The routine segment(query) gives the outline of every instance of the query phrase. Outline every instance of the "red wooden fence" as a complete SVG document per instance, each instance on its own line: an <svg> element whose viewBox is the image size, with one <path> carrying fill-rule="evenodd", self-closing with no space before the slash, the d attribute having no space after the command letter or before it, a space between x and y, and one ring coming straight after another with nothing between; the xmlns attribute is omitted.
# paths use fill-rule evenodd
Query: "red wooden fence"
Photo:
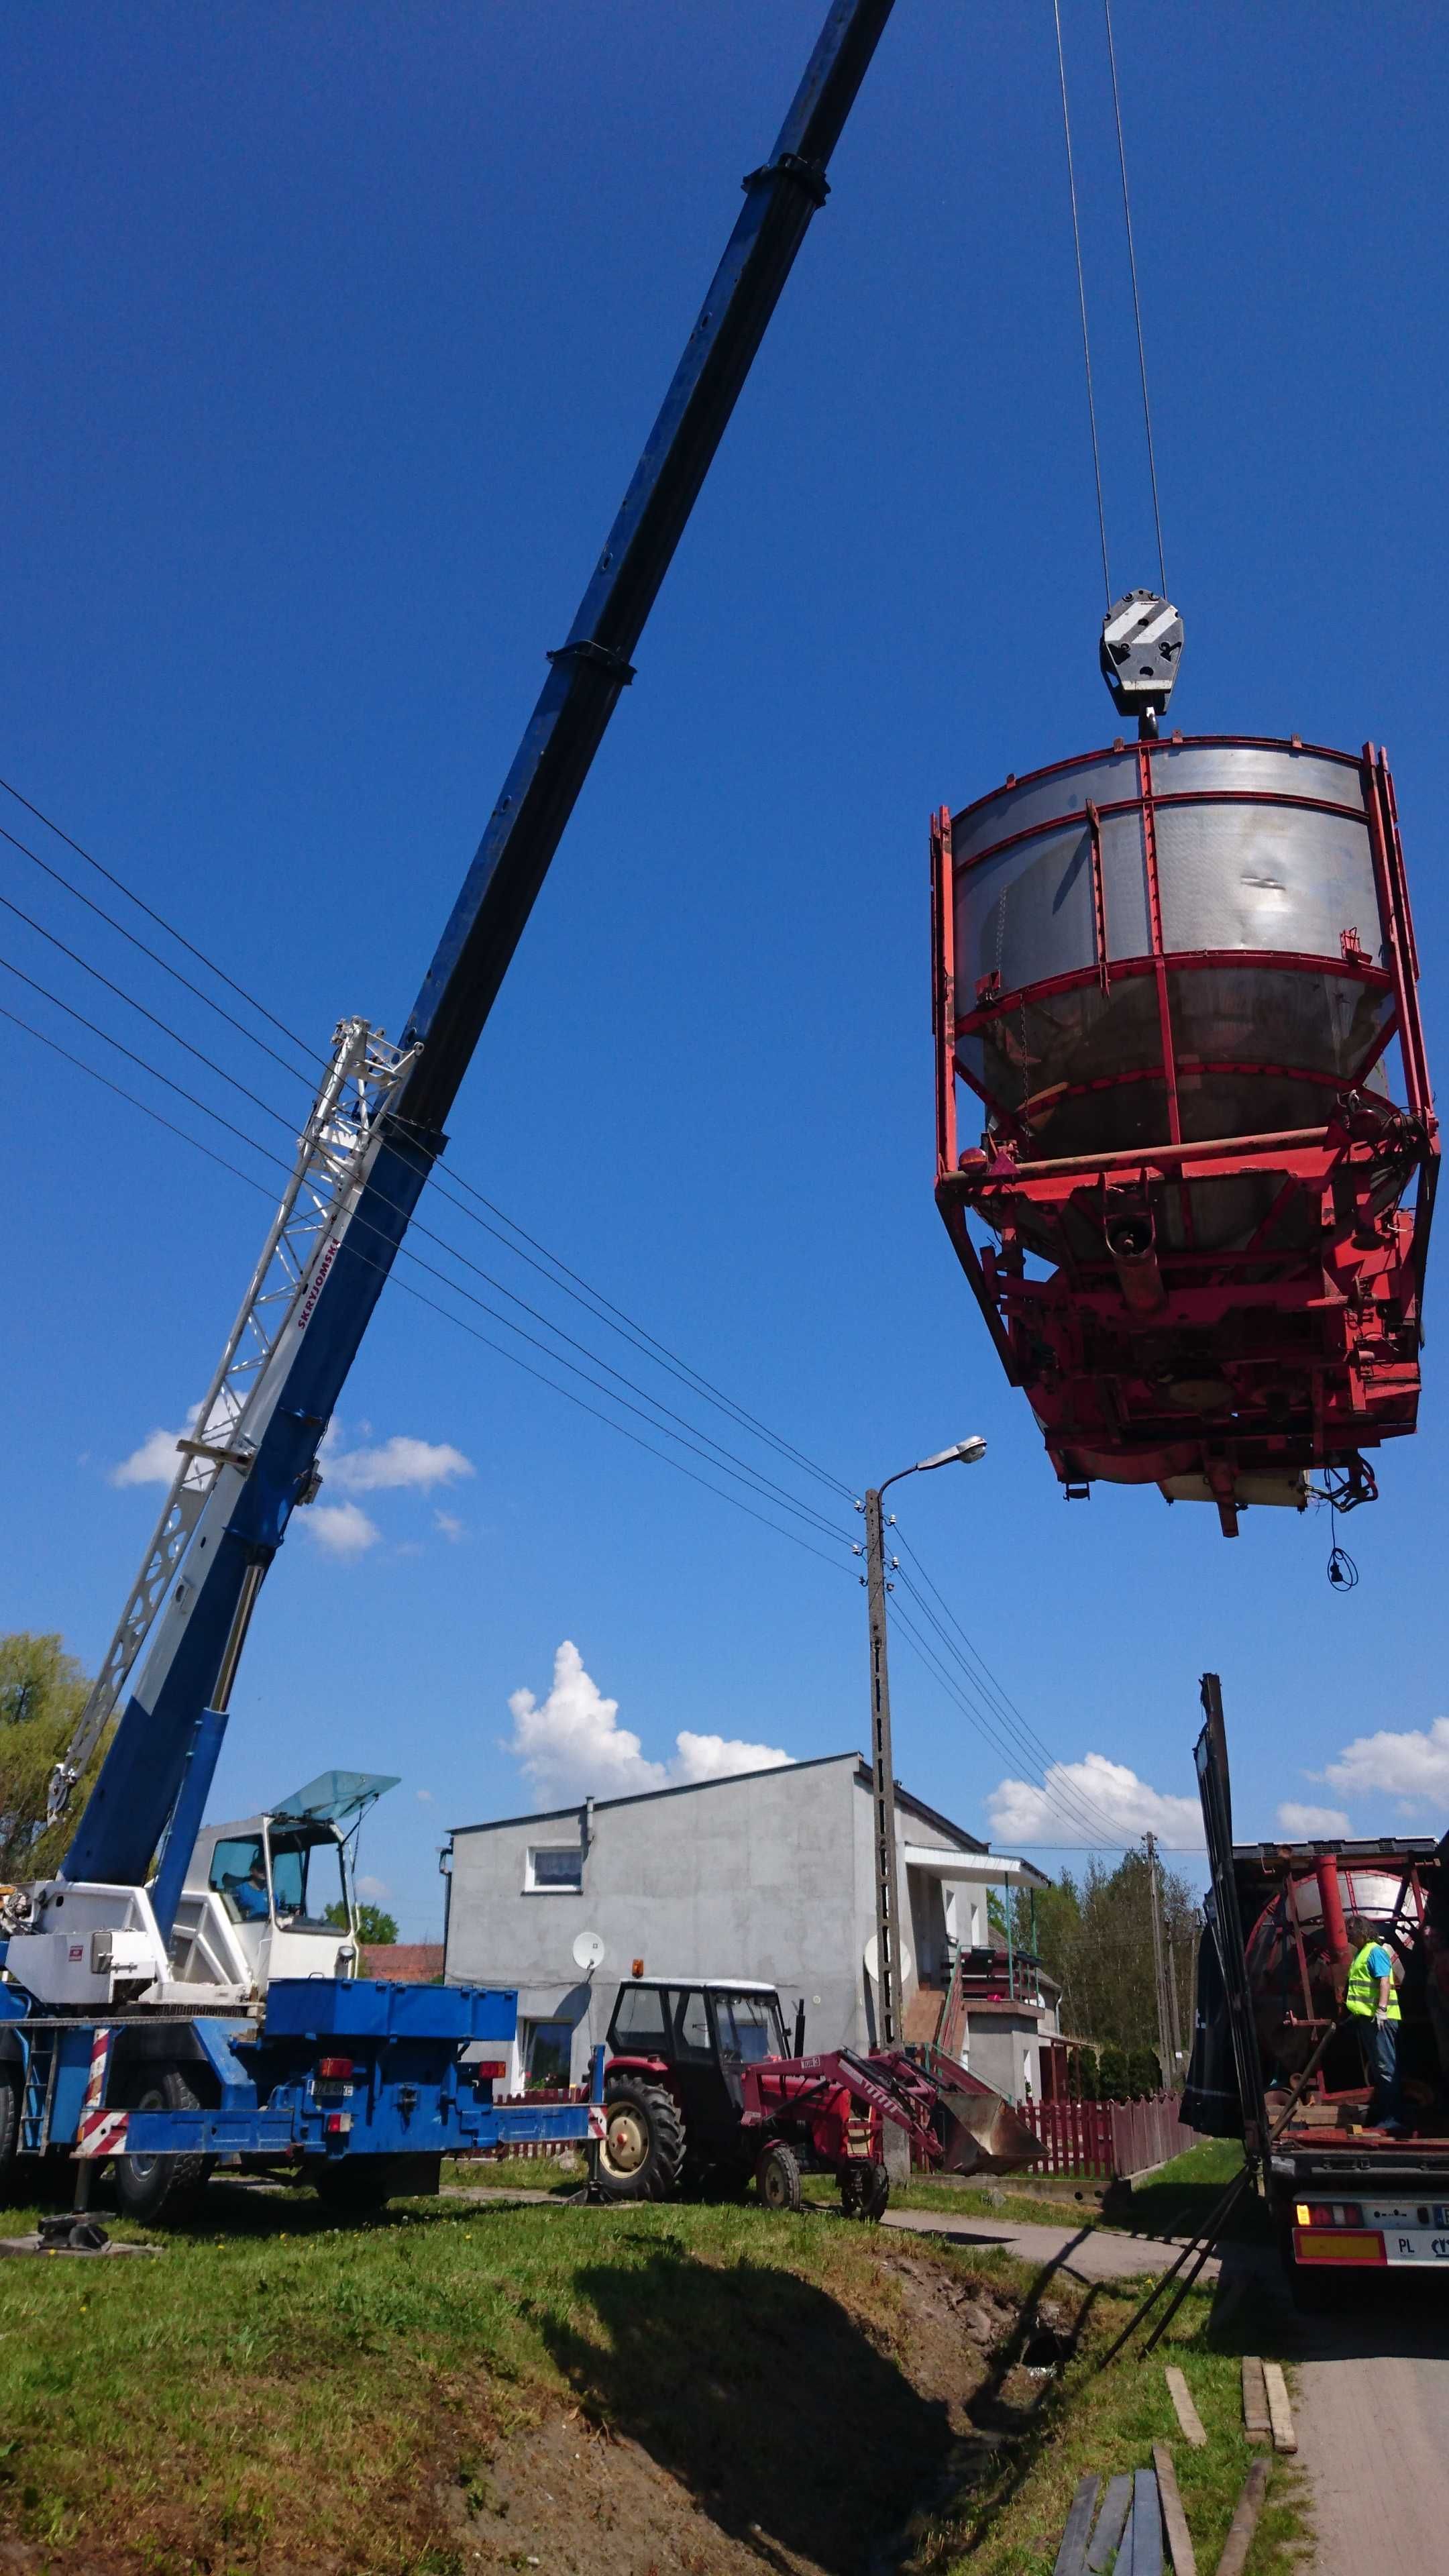
<svg viewBox="0 0 1449 2576"><path fill-rule="evenodd" d="M1041 2142L1040 2166L1047 2171L1105 2178L1132 2176L1169 2160L1195 2143L1198 2135L1180 2122L1178 2096L1165 2093L1124 2104L1090 2101L1029 2101L1015 2105L1018 2115Z"/></svg>

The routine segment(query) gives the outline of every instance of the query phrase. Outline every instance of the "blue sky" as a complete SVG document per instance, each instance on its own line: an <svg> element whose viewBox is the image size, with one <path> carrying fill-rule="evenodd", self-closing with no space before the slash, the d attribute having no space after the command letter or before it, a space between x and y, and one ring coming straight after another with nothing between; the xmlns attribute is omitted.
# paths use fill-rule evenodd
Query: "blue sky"
<svg viewBox="0 0 1449 2576"><path fill-rule="evenodd" d="M994 1674L1055 1756L1115 1762L1168 1801L1189 1794L1198 1673L1223 1672L1243 1823L1268 1831L1280 1801L1329 1802L1362 1827L1443 1822L1439 1295L1432 1279L1421 1436L1379 1458L1384 1500L1348 1527L1362 1585L1331 1595L1322 1518L1258 1513L1228 1546L1205 1513L1107 1489L1067 1511L1022 1402L1004 1387L932 1205L926 815L1116 730L1094 661L1101 597L1049 6L992 15L902 0L833 165L834 193L803 251L454 1116L449 1163L693 1364L854 1489L971 1428L988 1434L988 1463L907 1488L902 1523ZM570 617L735 214L815 37L822 0L674 6L185 8L10 12L0 36L9 99L0 433L9 501L2 773L316 1045L348 1009L399 1028L556 642ZM1445 918L1435 818L1449 799L1442 716L1445 21L1419 7L1148 8L1116 10L1171 587L1189 634L1175 712L1185 727L1389 742L1418 914L1431 1051L1440 1035ZM844 1546L831 1566L755 1526L392 1289L352 1377L325 1501L378 1533L350 1552L298 1526L269 1578L238 1688L216 1804L234 1813L334 1763L402 1772L362 1855L415 1935L438 1916L434 1848L447 1824L524 1807L592 1763L603 1787L714 1759L679 1737L815 1754L865 1738L864 1605ZM200 1396L261 1238L265 1202L1 1021L10 1180L0 1618L103 1650L160 1497L113 1471ZM1100 12L1065 5L1116 589L1154 576ZM302 1089L0 843L0 887L289 1116ZM894 1667L901 1776L978 1830L1009 1764L897 1643ZM249 1129L268 1122L7 913L0 951ZM424 1214L523 1295L531 1278L452 1209ZM4 977L0 999L100 1062L108 1052ZM850 1509L796 1480L848 1536ZM1406 1742L1341 1759L1382 1729Z"/></svg>

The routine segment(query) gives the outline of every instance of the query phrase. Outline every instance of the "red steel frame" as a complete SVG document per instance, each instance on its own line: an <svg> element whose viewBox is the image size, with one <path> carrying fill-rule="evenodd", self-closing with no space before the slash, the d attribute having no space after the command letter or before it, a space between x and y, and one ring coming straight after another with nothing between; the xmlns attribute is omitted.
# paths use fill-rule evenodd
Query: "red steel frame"
<svg viewBox="0 0 1449 2576"><path fill-rule="evenodd" d="M1089 830L1095 959L1091 965L1009 994L991 977L971 996L957 994L952 816L944 807L932 820L932 996L936 1057L937 1203L1009 1380L1029 1392L1061 1483L1075 1496L1096 1476L1136 1483L1201 1473L1218 1503L1224 1531L1236 1531L1236 1476L1251 1469L1291 1477L1314 1467L1350 1467L1373 1489L1359 1449L1415 1428L1423 1283L1439 1149L1417 991L1418 965L1391 774L1383 751L1366 744L1360 760L1310 747L1311 756L1357 771L1363 805L1253 790L1158 791L1152 765L1185 739L1135 747L1134 795L1078 809ZM1358 1084L1397 1039L1406 1099L1395 1110L1321 1075L1325 1120L1312 1128L1184 1142L1168 983L1171 974L1214 967L1340 974L1391 997L1392 1009L1356 1076ZM1154 815L1163 806L1230 802L1294 806L1367 819L1387 968L1376 967L1347 924L1339 959L1272 951L1168 951L1163 936ZM1167 1132L1157 1146L1031 1160L1029 1128L1001 1102L979 1151L958 1150L956 1079L987 1097L957 1055L958 1042L1035 999L1142 974L1155 981L1160 1049L1157 1063L1073 1088L1079 1093L1138 1079L1163 1084ZM1113 1205L1150 1207L1172 1189L1187 1249L1159 1252L1160 1310L1129 1310L1104 1237L1100 1263L1067 1258L1049 1279L1028 1276L1020 1226L1087 1203L1104 1228ZM1141 814L1151 953L1109 962L1100 833L1105 816ZM1279 1179L1269 1212L1247 1247L1214 1254L1193 1249L1192 1202L1197 1185L1252 1172ZM1152 1394L1188 1342L1197 1364L1183 1373L1226 1381L1233 1401L1198 1419ZM1274 1250L1273 1232L1299 1201L1312 1211L1313 1252ZM975 854L970 867L1075 819L1070 807ZM1266 1049L1260 1062L1192 1066L1194 1071L1282 1073ZM999 1238L1000 1249L976 1250L966 1222L973 1209ZM1304 751L1304 745L1217 735L1196 743ZM1034 774L1040 780L1083 765L1075 759ZM1401 1206L1411 1178L1417 1181L1413 1209Z"/></svg>

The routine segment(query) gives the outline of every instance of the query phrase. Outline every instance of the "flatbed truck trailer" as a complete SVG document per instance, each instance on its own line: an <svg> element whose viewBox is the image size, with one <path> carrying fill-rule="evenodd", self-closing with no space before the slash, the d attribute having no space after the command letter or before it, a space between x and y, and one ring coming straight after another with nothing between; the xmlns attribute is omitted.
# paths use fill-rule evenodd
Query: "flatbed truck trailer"
<svg viewBox="0 0 1449 2576"><path fill-rule="evenodd" d="M1202 1685L1206 1719L1195 1753L1211 1873L1209 1923L1200 1952L1196 2039L1183 2116L1211 2134L1239 2135L1258 2174L1293 2294L1303 2305L1324 2305L1353 2273L1442 2268L1449 2277L1449 2098L1426 2000L1436 1923L1449 1899L1449 1837L1381 1837L1371 1840L1236 1842L1219 1680L1207 1674ZM1356 1918L1395 1957L1402 2125L1385 2127L1376 2118L1354 2018L1344 2010L1344 1992Z"/></svg>
<svg viewBox="0 0 1449 2576"><path fill-rule="evenodd" d="M20 1988L0 1981L0 2178L15 2186L28 2159L112 2160L121 2211L140 2220L182 2217L219 2159L244 2172L276 2172L313 2185L332 2207L361 2213L396 2197L436 2192L443 2155L491 2153L525 2144L586 2149L604 2134L604 2052L595 2052L589 2100L498 2100L517 2026L517 1994L509 1990L410 1986L369 1979L288 1978L271 1983L256 2012L119 2010L105 2018L37 2009Z"/></svg>

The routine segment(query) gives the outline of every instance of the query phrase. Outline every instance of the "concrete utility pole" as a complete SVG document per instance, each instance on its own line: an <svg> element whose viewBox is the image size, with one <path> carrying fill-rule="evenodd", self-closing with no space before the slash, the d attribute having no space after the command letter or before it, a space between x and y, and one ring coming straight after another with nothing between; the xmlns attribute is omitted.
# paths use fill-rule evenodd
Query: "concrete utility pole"
<svg viewBox="0 0 1449 2576"><path fill-rule="evenodd" d="M891 1737L883 1528L881 1489L868 1489L864 1504L866 1530L876 1931L878 2044L888 2047L900 2045L902 2016L893 1760Z"/></svg>
<svg viewBox="0 0 1449 2576"><path fill-rule="evenodd" d="M1171 2090L1176 2090L1178 2067L1172 2044L1172 2018L1170 2014L1161 1917L1157 1852L1154 1834L1149 1832L1144 1835L1149 1874L1159 2060L1165 2085Z"/></svg>
<svg viewBox="0 0 1449 2576"><path fill-rule="evenodd" d="M886 1488L905 1477L953 1463L976 1463L985 1455L986 1443L978 1434L899 1472L866 1493L862 1509L865 1517L870 1668L870 1698L876 1934L877 2045L891 2047L901 2045L903 2025L901 1962L902 1943L896 1859L895 1788L891 1734L887 1633L887 1594L882 1497Z"/></svg>

